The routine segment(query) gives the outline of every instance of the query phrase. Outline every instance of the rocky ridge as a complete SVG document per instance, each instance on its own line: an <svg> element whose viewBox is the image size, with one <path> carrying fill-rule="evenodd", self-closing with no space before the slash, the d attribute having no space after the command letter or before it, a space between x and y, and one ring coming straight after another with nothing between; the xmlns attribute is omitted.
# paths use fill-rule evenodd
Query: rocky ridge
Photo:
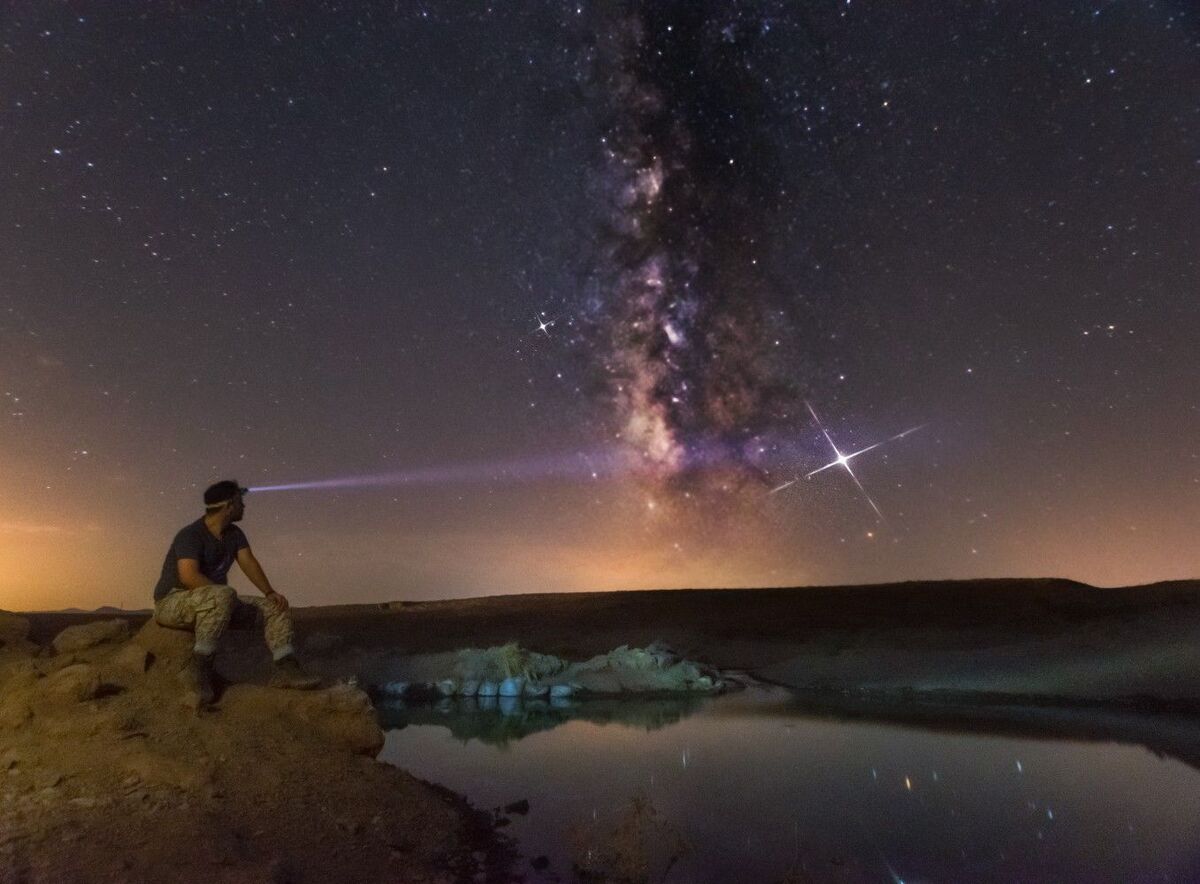
<svg viewBox="0 0 1200 884"><path fill-rule="evenodd" d="M384 741L368 696L349 683L311 692L282 691L253 683L228 684L214 708L198 715L183 706L176 672L190 650L190 635L148 623L132 636L125 620L107 620L68 627L43 649L29 640L29 621L0 611L0 882L139 881L432 881L503 880L504 847L492 834L490 820L450 793L373 759Z"/></svg>

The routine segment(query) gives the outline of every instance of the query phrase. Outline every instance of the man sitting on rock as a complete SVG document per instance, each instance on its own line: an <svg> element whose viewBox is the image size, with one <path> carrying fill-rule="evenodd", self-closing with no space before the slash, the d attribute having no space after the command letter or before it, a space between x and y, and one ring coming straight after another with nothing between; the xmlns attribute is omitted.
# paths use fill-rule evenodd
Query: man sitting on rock
<svg viewBox="0 0 1200 884"><path fill-rule="evenodd" d="M247 628L263 623L266 642L275 661L271 684L277 687L308 689L318 686L320 680L305 673L294 656L292 623L286 598L274 589L251 550L244 532L234 524L243 518L245 488L229 479L211 485L204 493L205 516L179 530L166 554L161 576L155 589L155 620L164 627L194 630L195 638L192 657L180 673L192 705L205 706L214 700L213 660L220 638L228 627ZM234 560L264 597L239 596L225 581Z"/></svg>

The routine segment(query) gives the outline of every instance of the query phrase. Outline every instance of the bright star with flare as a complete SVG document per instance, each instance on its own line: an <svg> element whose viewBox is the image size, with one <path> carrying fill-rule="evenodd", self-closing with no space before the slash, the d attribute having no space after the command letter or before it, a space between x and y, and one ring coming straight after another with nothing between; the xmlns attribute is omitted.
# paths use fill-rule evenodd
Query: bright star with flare
<svg viewBox="0 0 1200 884"><path fill-rule="evenodd" d="M836 467L842 467L850 477L880 521L885 520L882 512L866 490L849 464L852 460L889 442L901 439L922 429L925 425L913 427L887 439L849 453L841 452L809 402L805 402L807 409L833 451L836 459L807 473L804 478L809 479L826 470ZM772 489L771 494L784 490L799 481L799 475L797 477Z"/></svg>

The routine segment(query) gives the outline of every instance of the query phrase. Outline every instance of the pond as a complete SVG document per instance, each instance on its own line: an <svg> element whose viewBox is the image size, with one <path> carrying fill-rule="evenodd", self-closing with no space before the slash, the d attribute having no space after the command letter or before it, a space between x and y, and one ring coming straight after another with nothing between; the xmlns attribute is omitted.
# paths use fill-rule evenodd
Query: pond
<svg viewBox="0 0 1200 884"><path fill-rule="evenodd" d="M479 809L519 805L503 815L525 861L524 874L529 882L579 881L572 864L592 870L645 868L653 881L688 882L878 881L882 882L1055 881L1117 882L1200 881L1200 772L1178 760L1157 757L1141 746L956 733L813 715L782 689L756 687L714 699L598 700L561 702L444 701L440 704L380 708L387 740L380 758L464 795Z"/></svg>

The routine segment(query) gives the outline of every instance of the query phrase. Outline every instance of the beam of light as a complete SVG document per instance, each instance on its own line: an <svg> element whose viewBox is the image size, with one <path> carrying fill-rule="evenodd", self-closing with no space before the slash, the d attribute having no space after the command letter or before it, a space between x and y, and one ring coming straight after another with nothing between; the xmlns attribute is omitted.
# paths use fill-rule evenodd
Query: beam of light
<svg viewBox="0 0 1200 884"><path fill-rule="evenodd" d="M835 456L834 460L805 474L805 478L810 479L817 474L834 467L842 467L850 477L880 521L884 521L883 513L862 484L849 464L853 459L878 448L887 443L901 439L924 428L925 424L912 427L887 439L849 453L841 452L810 403L806 401L805 404L810 414L830 446ZM774 489L771 493L782 490L798 481L795 479Z"/></svg>
<svg viewBox="0 0 1200 884"><path fill-rule="evenodd" d="M593 452L572 453L532 459L440 465L381 473L324 478L304 481L254 486L248 490L252 493L287 491L345 489L398 486L415 487L460 484L495 483L513 484L546 480L579 478L594 479L616 475L627 466L621 455L610 452Z"/></svg>

